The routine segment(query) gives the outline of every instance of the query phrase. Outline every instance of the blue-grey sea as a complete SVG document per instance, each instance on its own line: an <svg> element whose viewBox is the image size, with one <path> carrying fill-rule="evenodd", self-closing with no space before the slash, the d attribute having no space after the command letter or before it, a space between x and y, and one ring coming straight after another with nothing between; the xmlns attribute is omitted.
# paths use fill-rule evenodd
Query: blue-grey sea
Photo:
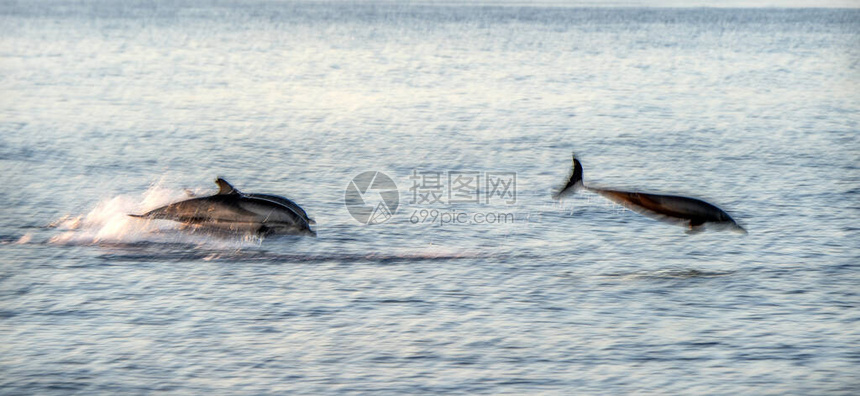
<svg viewBox="0 0 860 396"><path fill-rule="evenodd" d="M860 394L860 12L857 8L682 8L552 2L541 3L337 1L323 2L211 0L170 1L0 1L0 394L522 394L845 394ZM223 234L167 221L128 217L192 195L214 194L219 175L244 192L277 194L293 199L316 220L317 237ZM587 192L551 199L568 177L574 151L583 164L586 184L699 197L720 206L749 231L747 235L715 230L697 233L644 217ZM397 202L381 187L368 188L367 203L384 203L371 225L352 216L344 197L355 176L378 171L396 184Z"/></svg>

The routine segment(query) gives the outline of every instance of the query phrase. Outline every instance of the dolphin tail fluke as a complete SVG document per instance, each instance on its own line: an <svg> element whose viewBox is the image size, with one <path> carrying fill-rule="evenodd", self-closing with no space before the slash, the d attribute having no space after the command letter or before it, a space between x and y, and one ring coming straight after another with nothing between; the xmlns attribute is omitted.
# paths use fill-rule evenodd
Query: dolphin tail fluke
<svg viewBox="0 0 860 396"><path fill-rule="evenodd" d="M581 163L576 159L575 154L572 157L572 172L569 180L563 188L553 195L554 200L560 199L562 195L569 193L575 192L579 188L584 187L583 182L583 169Z"/></svg>

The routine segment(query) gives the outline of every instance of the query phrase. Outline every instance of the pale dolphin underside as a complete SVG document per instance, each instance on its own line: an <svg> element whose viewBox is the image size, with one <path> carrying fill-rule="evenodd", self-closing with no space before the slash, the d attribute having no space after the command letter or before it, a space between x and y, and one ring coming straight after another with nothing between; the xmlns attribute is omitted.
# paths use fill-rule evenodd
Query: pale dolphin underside
<svg viewBox="0 0 860 396"><path fill-rule="evenodd" d="M184 200L161 207L140 215L129 214L133 217L152 219L164 219L223 231L242 232L251 232L261 235L281 234L316 235L309 225L315 223L302 208L287 198L269 194L245 194L236 189L221 177L216 180L220 191L215 195Z"/></svg>
<svg viewBox="0 0 860 396"><path fill-rule="evenodd" d="M559 192L554 195L554 199L559 199L562 195L574 192L579 189L594 192L635 212L665 222L688 227L690 232L698 232L703 230L705 225L713 225L720 229L728 229L746 234L745 229L736 223L726 212L714 205L699 199L682 196L635 192L585 186L583 182L583 171L581 163L574 156L572 173L568 182Z"/></svg>

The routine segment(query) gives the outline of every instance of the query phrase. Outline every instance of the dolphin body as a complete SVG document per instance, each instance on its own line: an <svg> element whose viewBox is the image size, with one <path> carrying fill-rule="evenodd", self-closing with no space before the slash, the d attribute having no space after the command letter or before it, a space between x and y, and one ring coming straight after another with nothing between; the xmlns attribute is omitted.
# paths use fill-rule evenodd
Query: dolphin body
<svg viewBox="0 0 860 396"><path fill-rule="evenodd" d="M128 214L133 217L151 219L163 219L225 231L240 232L252 232L259 235L286 234L315 236L316 234L309 226L316 223L309 218L306 212L294 202L284 197L268 194L245 194L236 189L221 177L215 181L219 188L219 193L210 196L193 198L169 204L140 215Z"/></svg>
<svg viewBox="0 0 860 396"><path fill-rule="evenodd" d="M573 169L568 183L552 198L559 199L562 195L581 189L596 193L633 211L651 218L689 228L688 233L696 233L704 230L705 225L713 225L720 229L727 229L746 234L746 230L735 222L727 213L714 205L698 199L689 197L638 192L632 192L592 187L586 187L583 182L583 169L581 164L574 155L572 159L573 163Z"/></svg>

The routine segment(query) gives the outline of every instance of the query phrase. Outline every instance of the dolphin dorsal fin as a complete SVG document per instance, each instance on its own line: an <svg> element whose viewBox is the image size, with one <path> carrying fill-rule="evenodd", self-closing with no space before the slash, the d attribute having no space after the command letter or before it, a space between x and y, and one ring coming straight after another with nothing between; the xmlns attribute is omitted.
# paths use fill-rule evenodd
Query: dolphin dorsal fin
<svg viewBox="0 0 860 396"><path fill-rule="evenodd" d="M224 179L219 177L215 181L219 188L219 191L217 195L223 195L240 194L240 192Z"/></svg>

